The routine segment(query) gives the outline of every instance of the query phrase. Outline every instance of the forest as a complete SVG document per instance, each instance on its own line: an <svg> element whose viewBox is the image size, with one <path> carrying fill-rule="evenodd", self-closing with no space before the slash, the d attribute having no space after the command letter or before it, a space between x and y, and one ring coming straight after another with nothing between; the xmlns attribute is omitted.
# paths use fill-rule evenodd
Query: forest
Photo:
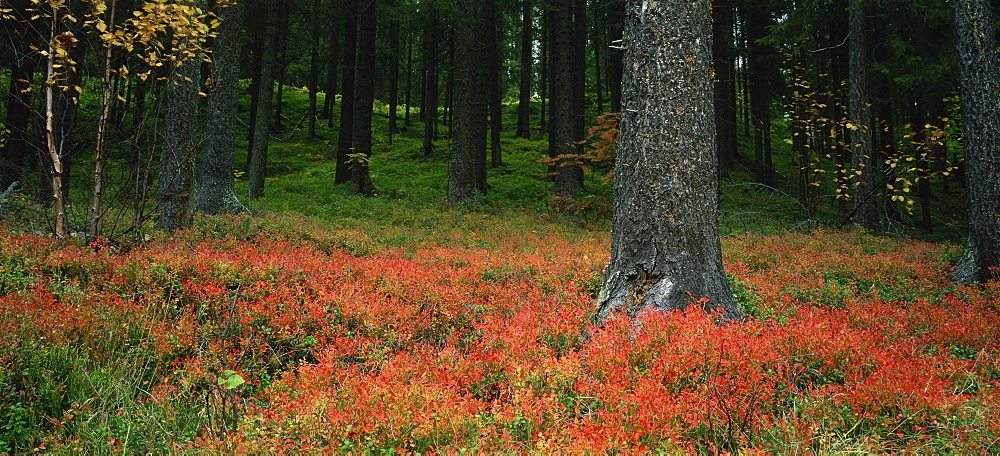
<svg viewBox="0 0 1000 456"><path fill-rule="evenodd" d="M1000 453L1000 169L1000 74L995 32L997 0L5 0L0 4L0 273L0 453L475 453L650 452L674 454L775 453Z"/></svg>

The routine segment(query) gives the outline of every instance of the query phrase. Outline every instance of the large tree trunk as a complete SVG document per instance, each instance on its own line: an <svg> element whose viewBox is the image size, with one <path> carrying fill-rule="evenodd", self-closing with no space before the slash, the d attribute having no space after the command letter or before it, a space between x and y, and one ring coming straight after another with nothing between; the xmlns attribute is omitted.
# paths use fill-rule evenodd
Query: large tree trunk
<svg viewBox="0 0 1000 456"><path fill-rule="evenodd" d="M479 174L485 170L487 100L486 68L488 55L484 10L486 0L460 0L455 3L461 17L455 26L456 52L456 76L455 81L457 93L452 160L449 175L449 183L445 200L446 205L455 206L475 201L482 190L479 183Z"/></svg>
<svg viewBox="0 0 1000 456"><path fill-rule="evenodd" d="M573 160L565 157L578 153L575 144L577 139L574 107L575 59L573 16L573 0L558 0L553 3L554 9L550 11L549 32L551 47L551 71L552 77L550 118L549 127L549 155L556 160L555 193L565 197L575 197L579 189L582 171L578 165L573 164Z"/></svg>
<svg viewBox="0 0 1000 456"><path fill-rule="evenodd" d="M357 47L355 69L355 89L353 117L354 117L352 140L351 184L349 193L367 196L375 196L376 190L369 176L369 158L372 152L372 119L374 96L376 20L376 0L363 0L359 3L357 29Z"/></svg>
<svg viewBox="0 0 1000 456"><path fill-rule="evenodd" d="M158 184L158 205L160 212L156 226L167 231L190 226L192 222L195 199L194 190L194 152L197 145L200 81L200 59L184 55L192 50L184 49L183 45L177 52L177 60L172 68L166 102L165 123L160 172ZM198 0L194 5L199 8L204 8L204 0Z"/></svg>
<svg viewBox="0 0 1000 456"><path fill-rule="evenodd" d="M966 174L969 203L969 242L975 266L974 280L982 282L995 278L997 271L989 269L1000 267L1000 128L1000 102L1000 73L992 13L986 0L951 0L957 45L960 93L964 138L963 146L966 159Z"/></svg>
<svg viewBox="0 0 1000 456"><path fill-rule="evenodd" d="M340 113L340 121L338 137L338 145L336 161L335 183L339 184L351 181L350 169L348 163L349 157L351 153L354 117L353 119L355 98L357 42L356 13L357 4L356 0L348 0L346 8L350 13L345 21L343 47L343 68Z"/></svg>
<svg viewBox="0 0 1000 456"><path fill-rule="evenodd" d="M532 69L533 55L532 0L522 0L522 24L520 50L519 95L516 136L520 138L530 138L531 133L530 116L530 105L533 73Z"/></svg>
<svg viewBox="0 0 1000 456"><path fill-rule="evenodd" d="M234 154L237 125L237 106L240 50L243 19L243 2L217 8L216 15L220 21L214 47L212 67L212 83L208 96L208 109L204 135L196 205L197 211L208 214L236 213L248 210L236 196L234 185Z"/></svg>
<svg viewBox="0 0 1000 456"><path fill-rule="evenodd" d="M261 67L257 98L257 108L254 124L250 126L254 131L252 150L252 158L249 171L248 194L250 199L256 199L263 196L269 137L269 133L274 91L274 74L279 35L278 30L277 6L275 2L268 2L265 25Z"/></svg>
<svg viewBox="0 0 1000 456"><path fill-rule="evenodd" d="M850 128L849 135L851 144L852 168L862 174L855 173L855 180L850 192L854 205L854 223L870 229L876 228L876 214L874 202L874 180L875 168L872 164L873 149L872 144L872 128L873 124L870 106L868 72L867 47L865 41L865 9L860 1L855 1L849 11L849 48L850 84L849 117L855 124Z"/></svg>
<svg viewBox="0 0 1000 456"><path fill-rule="evenodd" d="M716 177L715 129L711 72L711 30L708 0L677 0L654 2L629 0L626 12L623 99L618 152L615 173L615 209L613 218L611 259L606 271L593 322L599 325L619 312L632 319L645 312L684 308L696 302L709 309L721 309L723 319L743 318L743 311L733 296L723 269L717 217L718 185ZM708 302L695 300L708 297Z"/></svg>

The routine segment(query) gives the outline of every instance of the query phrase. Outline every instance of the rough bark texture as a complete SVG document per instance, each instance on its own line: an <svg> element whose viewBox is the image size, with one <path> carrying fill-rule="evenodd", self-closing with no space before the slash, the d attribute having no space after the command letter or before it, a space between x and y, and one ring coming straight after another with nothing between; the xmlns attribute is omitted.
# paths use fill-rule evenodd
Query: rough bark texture
<svg viewBox="0 0 1000 456"><path fill-rule="evenodd" d="M278 43L276 7L273 3L268 8L261 66L255 121L252 127L254 131L252 150L252 157L249 169L248 194L250 199L254 199L262 197L264 193L264 181L268 149L270 116L272 109L274 85L274 72Z"/></svg>
<svg viewBox="0 0 1000 456"><path fill-rule="evenodd" d="M458 0L456 6L460 17L455 26L456 54L455 82L456 90L452 161L449 174L449 183L445 200L446 205L454 206L474 202L482 190L479 181L480 170L485 171L487 103L486 70L486 30L484 16L485 0Z"/></svg>
<svg viewBox="0 0 1000 456"><path fill-rule="evenodd" d="M197 130L199 105L200 77L200 60L189 58L185 60L179 60L171 70L170 83L167 96L164 135L158 189L158 205L160 212L157 222L157 228L172 230L188 226L192 223L195 198L194 193L194 151L197 144ZM204 1L199 1L194 4L200 8L204 6ZM183 56L184 48L177 52Z"/></svg>
<svg viewBox="0 0 1000 456"><path fill-rule="evenodd" d="M627 1L624 46L623 106L615 175L615 210L613 218L611 258L598 299L594 322L599 325L616 313L623 313L632 318L644 312L686 308L696 298L707 297L706 309L722 308L724 318L743 318L743 312L730 290L723 268L717 222L718 183L716 178L713 95L711 76L711 33L708 0L678 0L653 2Z"/></svg>
<svg viewBox="0 0 1000 456"><path fill-rule="evenodd" d="M966 159L966 174L969 203L969 241L977 271L975 276L978 281L985 281L994 277L989 268L1000 267L1000 131L997 127L1000 123L1000 75L992 12L986 0L952 0L952 7L955 26L959 67L960 95L964 135L964 151Z"/></svg>
<svg viewBox="0 0 1000 456"><path fill-rule="evenodd" d="M375 46L376 30L375 0L362 0L359 4L357 30L357 53L355 67L355 89L353 117L352 152L356 157L351 163L351 180L350 193L367 196L375 196L376 190L370 179L368 161L372 151L372 119L374 96Z"/></svg>
<svg viewBox="0 0 1000 456"><path fill-rule="evenodd" d="M522 22L520 52L519 97L516 137L529 138L531 133L530 118L530 104L533 74L532 68L533 58L532 0L522 0Z"/></svg>
<svg viewBox="0 0 1000 456"><path fill-rule="evenodd" d="M552 82L550 93L549 155L553 158L577 153L577 148L573 143L577 139L574 115L574 82L575 56L572 0L558 0L552 3L555 9L550 11L551 74ZM560 159L555 170L555 194L574 198L579 189L582 171L578 165L572 165L568 159Z"/></svg>
<svg viewBox="0 0 1000 456"><path fill-rule="evenodd" d="M861 2L856 2L850 7L849 20L849 49L850 83L849 116L855 123L849 133L851 144L852 166L855 171L862 171L860 175L856 174L850 193L854 203L853 223L871 229L876 228L876 214L873 194L875 169L872 165L873 148L872 133L873 123L870 104L868 73L867 46L865 40L865 10Z"/></svg>
<svg viewBox="0 0 1000 456"><path fill-rule="evenodd" d="M248 211L236 196L234 185L234 157L238 90L239 64L243 10L242 1L218 8L216 14L221 23L216 30L217 35L213 52L212 73L213 84L209 89L208 109L204 135L196 205L197 211L208 214L235 213Z"/></svg>

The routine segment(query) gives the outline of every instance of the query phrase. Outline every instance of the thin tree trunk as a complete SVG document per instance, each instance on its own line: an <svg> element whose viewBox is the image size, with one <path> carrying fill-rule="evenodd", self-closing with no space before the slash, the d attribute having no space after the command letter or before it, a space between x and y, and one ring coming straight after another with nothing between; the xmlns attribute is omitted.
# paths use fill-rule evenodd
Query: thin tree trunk
<svg viewBox="0 0 1000 456"><path fill-rule="evenodd" d="M94 161L92 202L90 213L90 224L88 236L88 241L93 241L101 235L103 214L102 205L103 201L105 145L107 138L108 121L113 100L112 63L113 47L105 42L105 59L103 79L102 102L102 110L98 122ZM110 33L114 32L115 17L117 1L111 0L106 22Z"/></svg>
<svg viewBox="0 0 1000 456"><path fill-rule="evenodd" d="M308 138L316 138L316 128L318 114L317 107L319 87L319 75L320 59L319 55L320 47L320 28L319 13L321 0L313 0L313 4L312 8L314 12L311 21L311 36L312 40L311 44L309 80L309 108L308 115L309 119L308 128Z"/></svg>
<svg viewBox="0 0 1000 456"><path fill-rule="evenodd" d="M393 137L397 129L397 112L399 101L399 60L400 56L399 31L400 25L394 14L389 26L389 41L390 45L389 68L389 76L390 80L389 89L389 110L388 133L388 144L393 145ZM390 6L395 6L395 0L390 0Z"/></svg>
<svg viewBox="0 0 1000 456"><path fill-rule="evenodd" d="M405 94L405 103L404 126L409 127L411 123L410 116L411 105L413 58L413 39L411 35L407 41L407 60L406 71Z"/></svg>
<svg viewBox="0 0 1000 456"><path fill-rule="evenodd" d="M516 136L520 138L530 138L531 134L530 115L530 105L533 73L532 69L533 53L532 6L532 0L522 0L522 26L521 35L518 112L518 116Z"/></svg>
<svg viewBox="0 0 1000 456"><path fill-rule="evenodd" d="M436 138L436 130L438 99L437 40L437 12L433 4L429 8L424 40L424 66L426 74L422 108L422 117L424 122L423 153L426 157L433 153L433 142Z"/></svg>
<svg viewBox="0 0 1000 456"><path fill-rule="evenodd" d="M53 207L55 212L53 231L54 236L58 239L63 240L67 238L67 219L63 188L64 171L62 160L62 153L56 141L55 120L55 87L58 83L56 71L56 46L60 45L56 39L60 16L58 10L53 7L48 52L46 60L47 64L45 87L45 134L47 150L51 164L49 181L52 194Z"/></svg>
<svg viewBox="0 0 1000 456"><path fill-rule="evenodd" d="M279 35L278 31L277 4L269 1L263 38L264 42L260 76L257 108L255 123L251 126L254 130L254 142L252 146L252 161L250 165L248 187L248 195L250 199L256 199L264 196L264 186L269 138L269 132L274 94L274 75Z"/></svg>
<svg viewBox="0 0 1000 456"><path fill-rule="evenodd" d="M488 79L488 101L490 124L490 166L494 168L502 166L501 136L502 128L502 109L500 87L501 82L500 57L498 47L497 12L492 1L487 1L485 7L486 22L485 27L486 52L488 60L485 75ZM480 170L479 182L480 190L486 192L486 169L484 165Z"/></svg>

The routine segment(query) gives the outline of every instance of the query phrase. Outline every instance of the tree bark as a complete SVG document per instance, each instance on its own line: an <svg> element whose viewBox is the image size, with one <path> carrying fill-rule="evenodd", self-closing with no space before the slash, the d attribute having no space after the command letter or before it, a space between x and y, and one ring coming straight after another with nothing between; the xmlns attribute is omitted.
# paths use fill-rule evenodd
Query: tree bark
<svg viewBox="0 0 1000 456"><path fill-rule="evenodd" d="M377 191L370 179L369 170L369 161L372 151L372 119L374 96L376 21L376 0L363 0L359 2L357 29L357 47L355 69L355 90L353 115L354 119L352 139L351 182L349 193L371 197L376 195Z"/></svg>
<svg viewBox="0 0 1000 456"><path fill-rule="evenodd" d="M873 149L872 132L873 124L870 103L868 74L867 47L865 40L865 9L861 1L855 1L849 11L849 48L850 84L849 117L855 123L849 131L851 145L852 165L855 180L850 192L854 205L853 223L871 229L876 228L876 213L874 203L874 180L875 168L872 164Z"/></svg>
<svg viewBox="0 0 1000 456"><path fill-rule="evenodd" d="M319 18L320 0L313 0L311 24L310 68L308 75L309 96L308 127L308 138L316 138L316 131L318 112L317 108L319 87L320 59L320 45L321 31Z"/></svg>
<svg viewBox="0 0 1000 456"><path fill-rule="evenodd" d="M1000 73L992 12L986 0L951 0L955 29L962 118L963 124L967 187L969 202L969 245L974 257L976 281L983 282L996 278L997 271L989 269L1000 267L1000 130L996 129L1000 122Z"/></svg>
<svg viewBox="0 0 1000 456"><path fill-rule="evenodd" d="M195 149L197 145L197 125L199 114L200 68L201 60L191 57L185 58L185 52L191 52L183 47L177 51L177 59L171 71L165 109L165 123L160 172L158 184L158 205L160 212L157 222L158 229L173 230L190 226L192 222L195 199L194 190L194 169ZM204 8L204 0L199 0L193 3L198 8Z"/></svg>
<svg viewBox="0 0 1000 456"><path fill-rule="evenodd" d="M336 160L335 183L345 183L351 181L351 172L348 163L353 141L352 137L353 133L356 74L355 66L357 53L357 30L356 26L357 0L348 0L345 8L350 12L345 21L343 47L343 66L340 113L340 121L338 137L338 147Z"/></svg>
<svg viewBox="0 0 1000 456"><path fill-rule="evenodd" d="M530 105L533 73L532 68L533 59L532 0L522 0L522 23L520 51L519 94L517 127L516 136L520 138L530 138L531 133L530 116Z"/></svg>
<svg viewBox="0 0 1000 456"><path fill-rule="evenodd" d="M574 85L576 81L574 76L576 51L573 43L575 31L573 25L573 0L557 0L553 4L549 19L551 51L551 70L552 78L549 135L549 156L557 161L555 180L555 193L564 197L575 198L580 186L582 171L578 165L573 164L573 160L567 157L577 153L576 141L577 137L574 104Z"/></svg>
<svg viewBox="0 0 1000 456"><path fill-rule="evenodd" d="M716 120L717 152L720 179L727 177L735 159L737 146L736 130L737 126L734 69L733 31L734 21L734 7L731 0L716 1L712 6L713 22L713 34L714 88Z"/></svg>
<svg viewBox="0 0 1000 456"><path fill-rule="evenodd" d="M429 9L424 38L424 59L425 77L421 117L424 122L423 153L426 157L433 153L433 141L436 137L436 131L439 85L437 63L437 33L437 12L433 4Z"/></svg>
<svg viewBox="0 0 1000 456"><path fill-rule="evenodd" d="M503 113L500 87L501 83L501 66L499 50L497 23L497 12L493 2L486 2L484 6L485 23L482 32L486 46L487 62L485 75L488 81L488 103L490 123L490 166L494 168L502 166L501 134L503 126L502 121ZM486 180L487 176L486 167L484 166L479 170L478 186L484 193L487 185Z"/></svg>
<svg viewBox="0 0 1000 456"><path fill-rule="evenodd" d="M623 105L615 177L615 209L613 219L611 256L592 321L598 326L619 312L632 319L646 312L685 308L696 303L708 309L721 309L721 319L741 319L745 314L734 298L723 270L717 216L718 189L715 160L715 130L712 83L710 74L712 61L709 0L676 0L656 2L629 0L627 4L624 43Z"/></svg>
<svg viewBox="0 0 1000 456"><path fill-rule="evenodd" d="M394 135L397 129L397 112L399 101L399 67L400 51L399 34L400 24L394 12L389 25L389 46L390 50L389 61L389 110L388 133L388 144L392 146ZM389 6L395 6L395 0L391 0Z"/></svg>
<svg viewBox="0 0 1000 456"><path fill-rule="evenodd" d="M234 154L237 126L236 120L237 112L238 86L243 10L242 1L217 8L216 15L220 21L213 51L212 72L213 84L209 87L207 114L203 143L196 204L197 211L207 214L237 213L248 211L236 196L234 177Z"/></svg>
<svg viewBox="0 0 1000 456"><path fill-rule="evenodd" d="M269 129L271 118L274 89L274 73L278 42L277 2L267 2L268 6L266 14L261 68L257 99L257 109L255 117L255 122L251 127L254 131L252 150L252 158L249 171L248 192L249 199L256 199L264 196L264 185L269 139Z"/></svg>
<svg viewBox="0 0 1000 456"><path fill-rule="evenodd" d="M455 118L452 160L449 173L449 183L444 204L455 206L474 202L482 191L479 180L480 174L485 172L487 102L486 61L489 56L487 50L487 28L485 24L485 0L458 0L455 5L460 17L455 26L456 54L455 80L457 99L455 105Z"/></svg>
<svg viewBox="0 0 1000 456"><path fill-rule="evenodd" d="M754 5L749 7L750 13L748 18L749 62L749 82L750 112L754 135L754 173L756 181L770 186L774 185L773 170L767 147L771 140L770 117L770 92L768 70L773 63L769 61L770 54L765 45L759 42L766 34L766 27L770 22L770 12L761 5Z"/></svg>

